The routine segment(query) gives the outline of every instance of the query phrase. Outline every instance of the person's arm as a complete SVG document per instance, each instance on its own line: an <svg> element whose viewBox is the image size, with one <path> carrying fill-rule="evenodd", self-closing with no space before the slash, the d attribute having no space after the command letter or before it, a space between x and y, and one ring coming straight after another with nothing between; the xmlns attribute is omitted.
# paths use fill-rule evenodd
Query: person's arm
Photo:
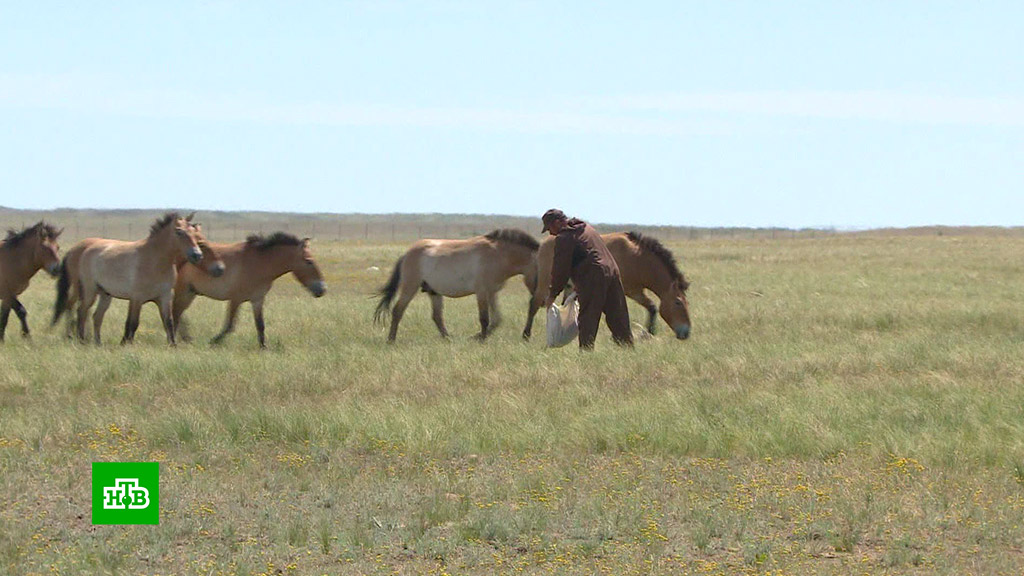
<svg viewBox="0 0 1024 576"><path fill-rule="evenodd" d="M556 236L555 245L547 303L545 303L545 309L549 308L556 298L564 289L569 279L572 266L572 256L575 245L574 238L568 234Z"/></svg>

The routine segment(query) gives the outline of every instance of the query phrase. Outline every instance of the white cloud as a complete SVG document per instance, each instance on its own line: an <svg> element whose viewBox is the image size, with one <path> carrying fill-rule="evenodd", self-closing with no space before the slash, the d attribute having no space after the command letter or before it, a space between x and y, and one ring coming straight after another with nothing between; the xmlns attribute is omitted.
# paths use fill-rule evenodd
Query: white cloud
<svg viewBox="0 0 1024 576"><path fill-rule="evenodd" d="M72 110L87 113L286 125L410 127L417 128L452 128L516 133L669 136L733 134L751 130L750 118L777 119L803 118L844 121L876 121L906 124L975 126L1024 128L1024 98L967 97L878 91L767 91L639 94L616 97L560 98L518 107L433 107L331 102L274 102L260 94L207 94L185 91L126 88L113 78L78 74L50 75L0 75L0 107Z"/></svg>
<svg viewBox="0 0 1024 576"><path fill-rule="evenodd" d="M538 109L421 107L323 102L274 103L259 95L203 94L185 91L124 88L106 78L75 75L0 75L0 106L23 108L75 110L80 112L149 117L188 118L213 121L247 122L269 124L333 126L375 126L429 128L459 128L501 132L614 135L679 135L720 134L729 132L728 126L719 121L644 118L606 113L583 113L572 110L542 110Z"/></svg>

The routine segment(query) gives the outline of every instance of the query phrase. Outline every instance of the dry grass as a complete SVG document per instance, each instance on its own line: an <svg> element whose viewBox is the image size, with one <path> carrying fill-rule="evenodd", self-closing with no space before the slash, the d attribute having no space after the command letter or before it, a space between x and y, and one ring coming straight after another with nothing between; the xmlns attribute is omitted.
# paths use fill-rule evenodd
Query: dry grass
<svg viewBox="0 0 1024 576"><path fill-rule="evenodd" d="M445 307L455 342L439 341L423 297L414 302L393 347L372 324L371 293L404 247L396 245L318 244L316 249L331 288L328 296L314 301L291 278L281 278L266 305L270 351L259 353L249 318L220 349L204 343L220 328L222 305L200 299L188 314L198 342L171 350L163 345L154 307L146 308L136 346L79 347L42 328L52 302L52 282L39 276L25 298L36 337L28 343L11 333L0 351L0 571L13 574L275 574L398 573L1019 574L1024 564L1024 324L1021 317L1022 239L1016 236L837 237L810 240L704 240L673 243L690 281L694 337L679 343L663 332L630 352L614 348L603 331L595 355L570 348L551 351L519 339L527 299L520 283L511 281L502 297L506 323L487 344L474 343L475 302L458 300ZM89 520L90 461L141 459L162 462L162 515L160 527L93 527ZM123 302L108 313L106 341L115 343L125 314Z"/></svg>

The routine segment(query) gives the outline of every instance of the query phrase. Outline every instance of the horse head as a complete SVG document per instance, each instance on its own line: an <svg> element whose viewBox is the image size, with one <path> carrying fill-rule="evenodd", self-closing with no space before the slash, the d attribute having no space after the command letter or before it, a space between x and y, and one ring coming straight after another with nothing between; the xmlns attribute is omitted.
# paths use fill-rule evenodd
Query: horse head
<svg viewBox="0 0 1024 576"><path fill-rule="evenodd" d="M659 313L663 320L672 327L678 339L685 339L689 337L691 328L686 291L688 284L685 280L680 278L672 281L668 292L660 298Z"/></svg>
<svg viewBox="0 0 1024 576"><path fill-rule="evenodd" d="M324 295L326 291L326 285L321 272L313 257L309 246L310 238L303 238L294 253L291 269L297 280L311 292L313 296L318 298Z"/></svg>
<svg viewBox="0 0 1024 576"><path fill-rule="evenodd" d="M222 276L226 268L225 264L217 252L211 247L202 231L201 224L196 223L190 224L198 246L202 254L201 261L204 263L203 270L215 278Z"/></svg>
<svg viewBox="0 0 1024 576"><path fill-rule="evenodd" d="M32 242L32 262L39 268L43 269L52 276L57 276L60 268L59 244L58 246L57 239L63 231L41 221L21 234L28 241Z"/></svg>
<svg viewBox="0 0 1024 576"><path fill-rule="evenodd" d="M197 265L201 260L203 255L196 236L196 230L190 221L194 214L190 214L187 218L180 217L177 213L168 213L163 218L156 221L151 228L150 237L151 241L162 242L168 251L178 253L176 257Z"/></svg>
<svg viewBox="0 0 1024 576"><path fill-rule="evenodd" d="M57 243L57 237L64 231L63 227L59 230L43 221L40 221L18 233L13 230L8 231L4 243L9 248L22 250L29 255L24 256L33 264L32 272L41 269L46 270L47 274L55 277L60 271L60 247Z"/></svg>

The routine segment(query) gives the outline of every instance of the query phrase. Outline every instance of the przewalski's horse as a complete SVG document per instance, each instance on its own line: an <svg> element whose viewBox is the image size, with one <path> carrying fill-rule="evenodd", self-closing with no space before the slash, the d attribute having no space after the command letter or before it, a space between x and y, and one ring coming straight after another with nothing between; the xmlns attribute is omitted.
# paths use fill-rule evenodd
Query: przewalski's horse
<svg viewBox="0 0 1024 576"><path fill-rule="evenodd" d="M52 276L56 276L60 268L59 247L56 240L64 229L59 230L42 221L19 232L9 230L5 239L0 242L0 341L3 340L10 313L13 308L20 321L23 336L28 337L30 332L27 322L27 311L17 297L27 288L31 279L39 269L44 269Z"/></svg>
<svg viewBox="0 0 1024 576"><path fill-rule="evenodd" d="M201 267L209 274L214 277L219 277L224 273L226 265L218 253L213 249L203 233L201 225L194 222L191 226L196 239L196 242L202 252ZM181 268L190 263L187 257L179 256L175 263L176 271L180 272Z"/></svg>
<svg viewBox="0 0 1024 576"><path fill-rule="evenodd" d="M264 299L276 278L290 272L316 297L321 297L326 291L326 285L310 250L308 238L301 239L282 232L277 232L268 237L253 235L243 242L232 244L214 244L213 247L226 264L226 273L218 279L192 264L187 264L180 268L175 288L172 315L175 325L179 324L182 315L198 294L228 302L227 315L222 331L213 339L213 343L220 343L226 335L233 331L235 318L239 306L246 301L251 302L260 347L265 348L265 326L263 316ZM183 331L182 336L187 339L187 332Z"/></svg>
<svg viewBox="0 0 1024 576"><path fill-rule="evenodd" d="M625 295L642 305L648 312L647 330L653 335L656 323L655 314L658 313L673 330L678 339L689 338L691 327L686 294L689 284L678 268L673 254L656 239L636 232L605 234L601 236L617 263ZM526 340L530 337L535 313L544 303L548 295L554 252L554 238L550 237L542 243L538 252L538 271L539 281L530 304L527 322L522 335ZM660 305L656 307L652 300L645 295L644 289L654 292L660 300Z"/></svg>
<svg viewBox="0 0 1024 576"><path fill-rule="evenodd" d="M396 263L389 280L379 291L380 299L373 318L377 324L383 323L390 312L391 320L388 343L395 340L399 324L408 305L418 291L422 290L430 295L432 306L432 317L442 337L449 338L443 319L443 296L457 298L476 293L481 330L476 338L483 340L501 323L495 295L510 277L521 274L528 289L533 293L537 282L536 256L539 245L537 240L524 231L515 229L498 229L486 235L463 240L419 240ZM390 305L397 293L399 297L392 310Z"/></svg>
<svg viewBox="0 0 1024 576"><path fill-rule="evenodd" d="M175 265L181 258L196 263L202 259L203 253L197 242L196 228L189 224L193 215L183 218L176 213L168 213L153 224L146 239L135 241L89 238L81 241L70 249L64 259L59 280L52 324L56 324L62 314L77 303L77 335L80 340L85 340L85 325L89 309L99 297L99 302L93 316L94 340L99 345L103 318L112 298L129 299L129 308L122 344L132 342L137 329L142 305L147 302L157 302L169 345L175 344L175 334L171 311L173 288L177 274Z"/></svg>

